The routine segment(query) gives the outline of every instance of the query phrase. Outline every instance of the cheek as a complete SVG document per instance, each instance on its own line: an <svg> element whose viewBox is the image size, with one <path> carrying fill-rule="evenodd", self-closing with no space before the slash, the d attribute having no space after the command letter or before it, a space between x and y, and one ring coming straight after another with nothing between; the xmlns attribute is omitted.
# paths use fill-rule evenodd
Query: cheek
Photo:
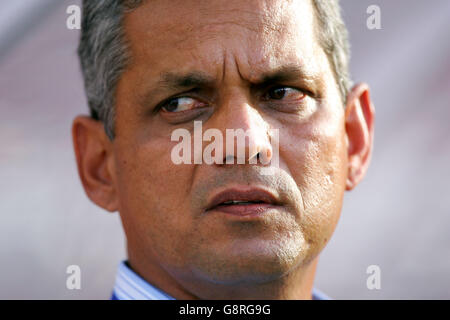
<svg viewBox="0 0 450 320"><path fill-rule="evenodd" d="M285 160L291 174L297 184L303 200L304 209L301 216L300 221L306 240L315 249L311 251L318 251L323 248L332 235L340 215L345 187L346 173L346 151L344 122L335 116L323 111L313 117L310 121L295 128L290 129L289 136L292 140L285 152Z"/></svg>
<svg viewBox="0 0 450 320"><path fill-rule="evenodd" d="M168 257L181 257L180 249L182 244L186 241L184 235L188 234L192 227L192 218L189 214L189 201L190 187L192 183L193 165L175 165L171 160L172 141L161 138L134 144L130 142L122 143L116 152L117 157L118 179L120 202L120 213L128 241L135 242L139 247L149 243L154 254L162 259L168 259Z"/></svg>

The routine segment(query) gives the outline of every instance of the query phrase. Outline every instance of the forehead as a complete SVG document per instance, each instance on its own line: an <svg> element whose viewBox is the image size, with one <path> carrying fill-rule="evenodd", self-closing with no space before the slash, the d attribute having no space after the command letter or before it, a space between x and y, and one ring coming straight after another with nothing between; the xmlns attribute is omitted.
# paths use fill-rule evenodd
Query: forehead
<svg viewBox="0 0 450 320"><path fill-rule="evenodd" d="M319 68L323 55L316 38L314 28L315 23L314 10L311 0L183 0L150 0L144 2L141 6L126 15L124 24L133 59L132 68L140 68L147 64L153 72L177 70L188 72L191 68L202 69L212 74L223 75L225 61L230 57L244 75L249 78L256 77L258 73L286 64L296 63L310 69Z"/></svg>

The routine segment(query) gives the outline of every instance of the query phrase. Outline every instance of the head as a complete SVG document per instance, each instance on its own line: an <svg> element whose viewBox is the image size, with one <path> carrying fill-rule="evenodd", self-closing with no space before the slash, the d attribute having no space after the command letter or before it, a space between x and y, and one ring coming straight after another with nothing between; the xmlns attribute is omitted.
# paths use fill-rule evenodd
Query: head
<svg viewBox="0 0 450 320"><path fill-rule="evenodd" d="M107 0L85 3L82 35L79 50L91 117L78 116L73 123L73 135L79 173L88 198L110 212L119 211L126 235L130 262L143 274L150 270L166 283L170 282L198 297L207 297L208 289L217 286L234 289L274 282L296 273L301 282L303 273L311 275L319 254L330 238L339 219L344 192L353 189L365 175L372 150L374 112L367 84L351 85L348 69L349 50L346 30L341 20L338 2L314 0L233 0L133 1ZM176 129L185 129L194 138L194 121L201 121L203 132L212 128L225 135L226 129L243 129L252 132L244 146L247 164L206 163L174 164L171 154L178 141L172 141L171 136ZM256 189L269 193L274 205L262 214L251 216L238 216L211 209L211 201L223 191L231 189L245 191ZM250 164L250 159L262 153L273 154L269 130L279 130L278 167L260 163ZM261 170L268 166L272 174L262 175ZM224 142L223 157L229 156ZM200 150L208 147L204 140Z"/></svg>

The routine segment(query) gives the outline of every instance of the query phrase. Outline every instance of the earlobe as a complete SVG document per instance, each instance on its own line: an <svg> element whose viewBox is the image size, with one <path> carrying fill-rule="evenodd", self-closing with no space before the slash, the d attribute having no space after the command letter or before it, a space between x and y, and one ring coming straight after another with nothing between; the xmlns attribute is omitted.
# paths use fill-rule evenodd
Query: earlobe
<svg viewBox="0 0 450 320"><path fill-rule="evenodd" d="M364 83L360 83L353 87L347 98L345 118L347 140L348 142L348 170L346 186L346 190L351 190L362 180L365 175L369 165L373 146L374 124L375 110L370 98L370 94L368 85Z"/></svg>
<svg viewBox="0 0 450 320"><path fill-rule="evenodd" d="M87 195L94 203L107 210L112 212L118 210L114 173L113 161L111 161L112 153L111 142L106 135L102 123L86 116L79 116L74 119L72 130L72 135L78 171L82 184Z"/></svg>

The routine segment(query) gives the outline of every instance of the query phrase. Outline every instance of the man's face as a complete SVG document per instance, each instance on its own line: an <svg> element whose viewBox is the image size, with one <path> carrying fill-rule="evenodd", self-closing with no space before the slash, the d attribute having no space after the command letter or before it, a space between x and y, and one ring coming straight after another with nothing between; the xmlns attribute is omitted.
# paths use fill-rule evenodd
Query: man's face
<svg viewBox="0 0 450 320"><path fill-rule="evenodd" d="M347 148L343 105L329 62L315 35L315 13L311 1L213 0L204 1L194 0L172 1L155 0L146 2L126 16L125 25L132 61L120 79L117 90L116 133L113 148L119 209L127 237L130 254L152 262L182 282L197 279L227 284L273 281L298 267L304 267L315 258L330 238L338 220L345 188L347 164ZM171 140L172 131L179 128L187 129L194 137L194 120L202 122L203 132L213 127L225 135L226 129L254 130L262 146L268 140L266 129L279 129L279 165L268 175L261 175L261 164L174 164L171 158L172 149L180 142ZM229 188L248 189L253 187L263 189L273 194L279 204L259 215L244 217L207 209L212 197ZM174 85L175 80L190 75L190 80ZM285 76L269 77L281 69Z"/></svg>

